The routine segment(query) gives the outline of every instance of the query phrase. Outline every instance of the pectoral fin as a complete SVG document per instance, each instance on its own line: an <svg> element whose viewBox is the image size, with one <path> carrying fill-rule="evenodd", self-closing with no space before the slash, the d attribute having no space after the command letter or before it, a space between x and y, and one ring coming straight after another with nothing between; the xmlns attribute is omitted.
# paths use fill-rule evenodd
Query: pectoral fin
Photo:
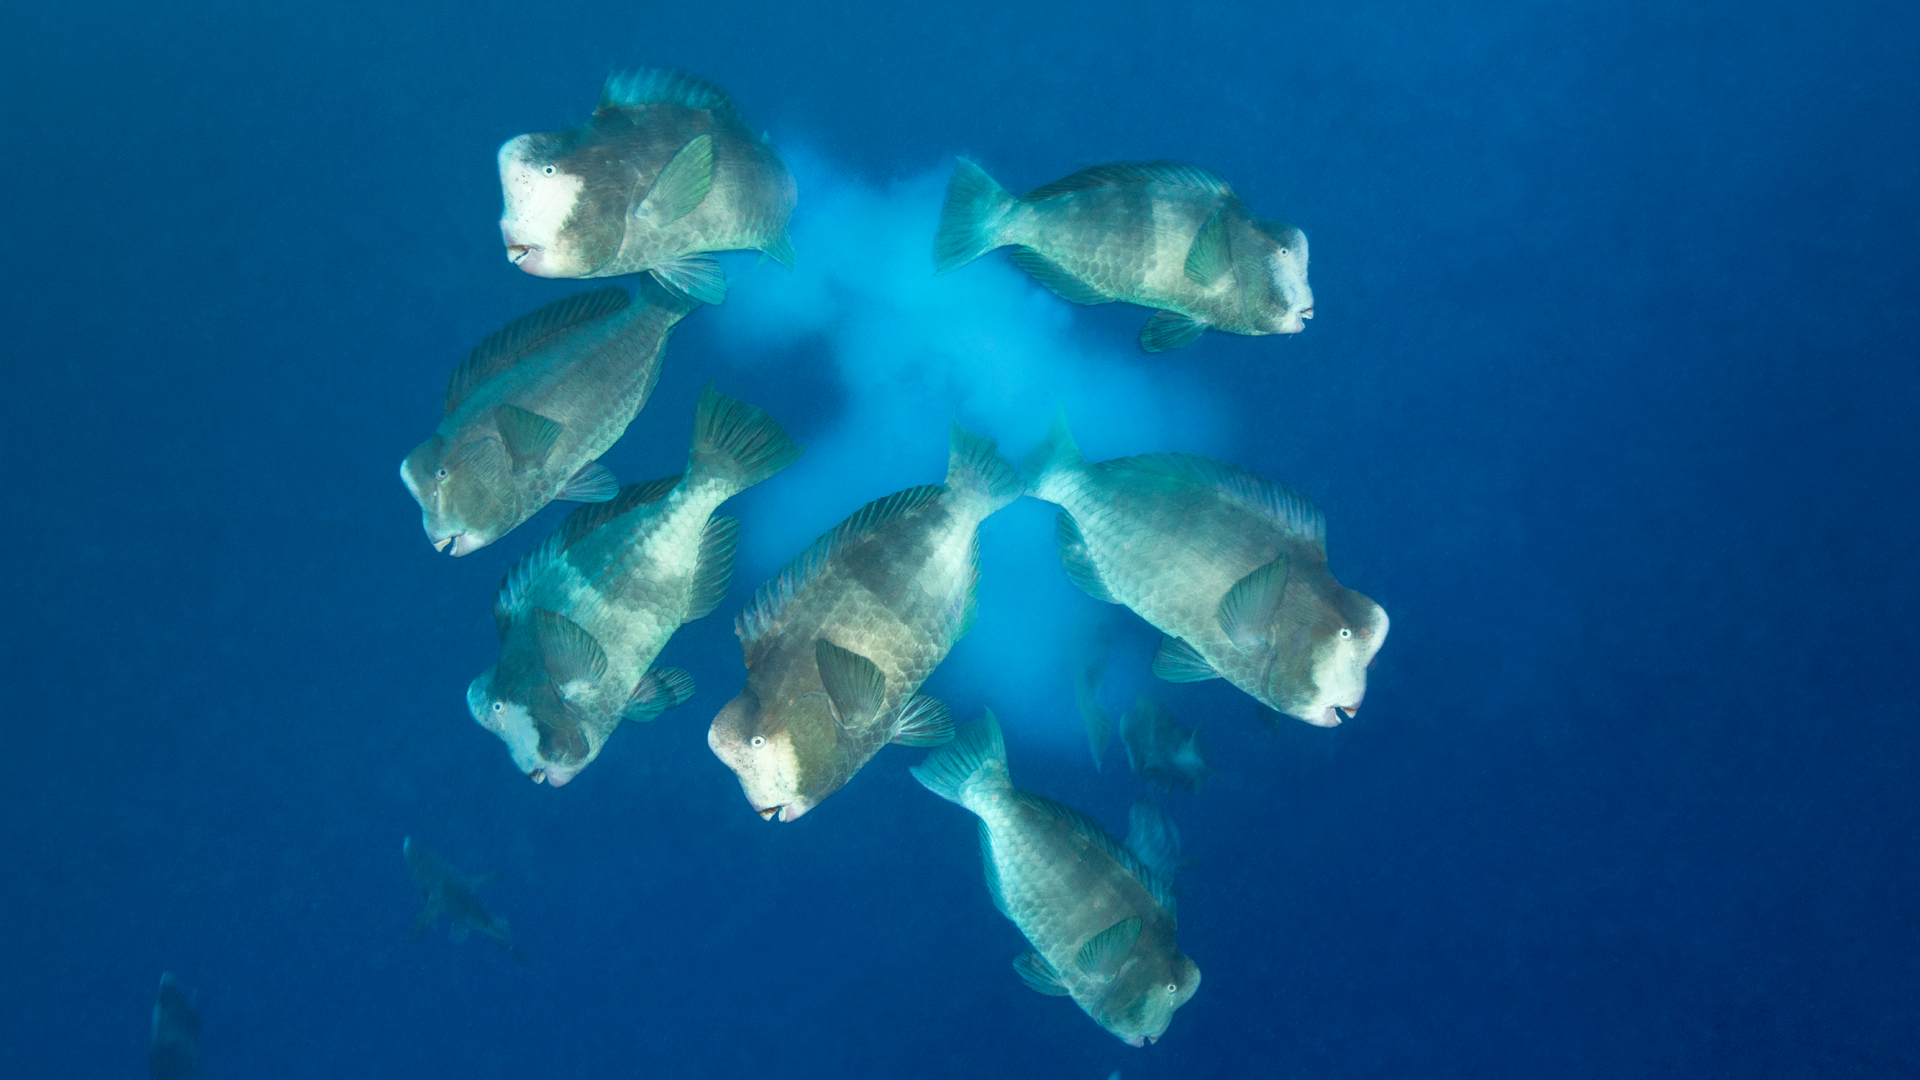
<svg viewBox="0 0 1920 1080"><path fill-rule="evenodd" d="M600 679L607 670L607 658L600 644L588 631L564 616L544 609L534 609L534 627L548 674L564 698L568 697L571 689Z"/></svg>
<svg viewBox="0 0 1920 1080"><path fill-rule="evenodd" d="M1217 210L1199 231L1190 247L1185 264L1185 274L1188 279L1205 288L1212 288L1232 267L1226 230L1221 213Z"/></svg>
<svg viewBox="0 0 1920 1080"><path fill-rule="evenodd" d="M816 639L816 659L823 684L835 712L836 720L843 725L877 718L885 694L885 677L878 667L867 657L840 647L823 637Z"/></svg>
<svg viewBox="0 0 1920 1080"><path fill-rule="evenodd" d="M661 171L648 193L636 209L636 213L658 228L680 219L697 207L709 193L713 180L712 139L711 134L702 134L692 139L682 147Z"/></svg>
<svg viewBox="0 0 1920 1080"><path fill-rule="evenodd" d="M705 304L718 305L724 301L726 294L726 280L718 260L710 255L700 253L661 263L651 268L650 272L664 287L677 294Z"/></svg>
<svg viewBox="0 0 1920 1080"><path fill-rule="evenodd" d="M494 408L496 426L505 446L513 460L513 467L517 472L529 466L543 464L563 429L562 425L542 415L508 404L501 404Z"/></svg>
<svg viewBox="0 0 1920 1080"><path fill-rule="evenodd" d="M635 722L649 722L668 709L679 705L691 698L695 688L694 680L686 671L675 668L658 668L649 672L637 685L623 714L625 720Z"/></svg>
<svg viewBox="0 0 1920 1080"><path fill-rule="evenodd" d="M942 701L926 695L915 695L899 712L890 729L890 742L898 745L914 747L928 747L940 745L953 740L955 729L950 710Z"/></svg>
<svg viewBox="0 0 1920 1080"><path fill-rule="evenodd" d="M1266 647L1283 598L1288 577L1288 557L1283 553L1271 562L1249 572L1227 592L1218 606L1217 619L1222 629L1235 645L1243 649Z"/></svg>
<svg viewBox="0 0 1920 1080"><path fill-rule="evenodd" d="M1028 988L1047 996L1068 996L1069 992L1061 982L1057 970L1035 950L1029 949L1014 960L1013 967L1020 978Z"/></svg>
<svg viewBox="0 0 1920 1080"><path fill-rule="evenodd" d="M1199 338L1204 330L1203 325L1182 314L1165 310L1155 312L1141 332L1140 341L1142 348L1147 352L1156 353L1187 346Z"/></svg>
<svg viewBox="0 0 1920 1080"><path fill-rule="evenodd" d="M1138 940L1143 925L1140 916L1134 916L1114 924L1087 941L1077 953L1075 961L1080 970L1092 974L1110 975L1117 971Z"/></svg>
<svg viewBox="0 0 1920 1080"><path fill-rule="evenodd" d="M619 492L619 484L614 474L596 461L583 466L563 487L555 497L558 500L588 503L602 503L612 500Z"/></svg>

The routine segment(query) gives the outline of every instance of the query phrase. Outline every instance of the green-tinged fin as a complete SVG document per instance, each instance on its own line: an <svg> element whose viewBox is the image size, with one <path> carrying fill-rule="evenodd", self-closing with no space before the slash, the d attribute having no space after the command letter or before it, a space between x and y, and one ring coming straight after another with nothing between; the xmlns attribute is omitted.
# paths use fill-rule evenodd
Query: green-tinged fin
<svg viewBox="0 0 1920 1080"><path fill-rule="evenodd" d="M500 404L493 410L495 423L513 463L514 471L544 464L563 429L561 424L542 415L508 404Z"/></svg>
<svg viewBox="0 0 1920 1080"><path fill-rule="evenodd" d="M1181 683L1206 681L1224 677L1185 640L1168 634L1163 639L1152 661L1151 670L1156 677L1169 682Z"/></svg>
<svg viewBox="0 0 1920 1080"><path fill-rule="evenodd" d="M1188 279L1205 288L1211 288L1232 269L1228 239L1222 211L1216 210L1198 232L1189 250L1185 263L1185 274Z"/></svg>
<svg viewBox="0 0 1920 1080"><path fill-rule="evenodd" d="M1025 246L1015 246L1009 254L1012 261L1040 284L1063 299L1073 303L1091 306L1113 302L1113 298L1080 280L1036 250Z"/></svg>
<svg viewBox="0 0 1920 1080"><path fill-rule="evenodd" d="M485 338L454 371L450 377L444 408L446 413L452 413L484 382L524 361L561 333L574 327L620 312L630 305L631 299L626 290L618 287L606 287L556 301L516 320Z"/></svg>
<svg viewBox="0 0 1920 1080"><path fill-rule="evenodd" d="M560 689L562 698L570 696L569 691L602 678L606 673L608 662L605 652L596 639L586 630L565 616L545 609L535 609L533 613L535 633L549 677Z"/></svg>
<svg viewBox="0 0 1920 1080"><path fill-rule="evenodd" d="M967 567L955 585L955 592L950 596L949 625L949 647L956 643L970 631L978 615L978 587L981 563L981 543L977 530L970 541Z"/></svg>
<svg viewBox="0 0 1920 1080"><path fill-rule="evenodd" d="M664 227L680 219L700 205L711 189L713 177L713 140L711 134L701 134L688 141L661 170L647 194L635 207L634 213L657 227Z"/></svg>
<svg viewBox="0 0 1920 1080"><path fill-rule="evenodd" d="M945 744L954 738L955 728L949 708L940 700L927 695L914 695L898 712L890 728L889 742L898 745L912 747L931 747Z"/></svg>
<svg viewBox="0 0 1920 1080"><path fill-rule="evenodd" d="M710 254L694 254L654 265L649 271L660 284L673 293L709 305L719 305L724 301L727 288L725 276L717 259Z"/></svg>
<svg viewBox="0 0 1920 1080"><path fill-rule="evenodd" d="M909 770L922 785L943 798L964 805L963 793L970 781L986 770L997 769L1000 786L1007 786L1006 751L999 724L989 709L979 721L959 726L951 741L934 749L920 764ZM983 824L982 841L990 876L993 864L990 845ZM1002 901L996 898L996 905L1004 908Z"/></svg>
<svg viewBox="0 0 1920 1080"><path fill-rule="evenodd" d="M1019 792L1018 797L1025 802L1058 818L1097 849L1106 853L1137 879L1171 915L1176 908L1171 883L1158 875L1126 846L1117 841L1087 815L1069 806L1026 792Z"/></svg>
<svg viewBox="0 0 1920 1080"><path fill-rule="evenodd" d="M1098 673L1105 665L1096 664L1083 671L1076 679L1075 690L1076 700L1086 731L1090 750L1097 771L1102 771L1104 758L1110 746L1112 728L1109 716L1098 700L1097 693Z"/></svg>
<svg viewBox="0 0 1920 1080"><path fill-rule="evenodd" d="M567 545L563 528L551 534L534 549L521 558L503 578L494 603L494 616L499 637L504 640L512 623L527 614L527 597L529 589L561 556Z"/></svg>
<svg viewBox="0 0 1920 1080"><path fill-rule="evenodd" d="M622 715L625 720L635 722L649 722L665 711L689 700L694 693L695 684L691 674L679 668L657 668L648 672L637 684Z"/></svg>
<svg viewBox="0 0 1920 1080"><path fill-rule="evenodd" d="M1166 452L1119 459L1102 463L1102 468L1116 471L1135 470L1179 479L1212 488L1236 504L1270 519L1292 535L1325 551L1325 520L1319 510L1301 494L1291 488L1238 467L1195 455Z"/></svg>
<svg viewBox="0 0 1920 1080"><path fill-rule="evenodd" d="M993 849L991 831L985 820L978 820L977 835L981 852L984 883L994 907L1003 915L1011 918Z"/></svg>
<svg viewBox="0 0 1920 1080"><path fill-rule="evenodd" d="M846 545L865 539L872 533L940 498L946 490L942 485L923 485L898 492L870 503L817 540L784 568L779 575L759 587L752 602L736 618L736 634L748 651L776 624L799 593L812 583Z"/></svg>
<svg viewBox="0 0 1920 1080"><path fill-rule="evenodd" d="M730 495L765 480L796 461L803 449L793 443L783 427L762 410L716 391L710 382L703 390L696 408L693 445L690 457L690 469L698 479L717 479L728 486Z"/></svg>
<svg viewBox="0 0 1920 1080"><path fill-rule="evenodd" d="M1057 410L1045 439L1025 456L1021 464L1021 471L1026 481L1027 493L1047 501L1060 502L1067 490L1066 481L1086 463L1071 434L1065 414L1063 409Z"/></svg>
<svg viewBox="0 0 1920 1080"><path fill-rule="evenodd" d="M835 715L836 722L844 726L872 720L878 716L886 693L886 677L872 660L821 637L815 640L815 654L820 676Z"/></svg>
<svg viewBox="0 0 1920 1080"><path fill-rule="evenodd" d="M1014 201L1012 196L971 160L960 156L946 192L934 245L935 274L943 274L958 268L1000 245L999 230Z"/></svg>
<svg viewBox="0 0 1920 1080"><path fill-rule="evenodd" d="M1070 512L1062 510L1056 518L1056 547L1070 580L1078 587L1094 599L1109 603L1121 603L1110 592L1094 564L1083 535Z"/></svg>
<svg viewBox="0 0 1920 1080"><path fill-rule="evenodd" d="M790 271L795 267L796 253L788 231L784 227L778 234L762 245L760 249L766 256Z"/></svg>
<svg viewBox="0 0 1920 1080"><path fill-rule="evenodd" d="M588 503L603 503L611 500L618 495L620 488L617 478L611 471L596 461L583 466L562 488L555 496L555 500Z"/></svg>
<svg viewBox="0 0 1920 1080"><path fill-rule="evenodd" d="M700 549L694 575L687 620L705 617L712 612L724 598L729 586L733 569L739 526L738 520L730 517L717 517L709 520L702 533Z"/></svg>
<svg viewBox="0 0 1920 1080"><path fill-rule="evenodd" d="M1166 310L1159 310L1154 313L1143 328L1139 338L1142 348L1149 353L1156 353L1184 347L1191 344L1201 336L1205 329L1204 325L1182 314Z"/></svg>
<svg viewBox="0 0 1920 1080"><path fill-rule="evenodd" d="M1024 984L1030 989L1047 996L1067 996L1071 993L1063 984L1057 970L1035 950L1029 948L1013 961L1014 970Z"/></svg>
<svg viewBox="0 0 1920 1080"><path fill-rule="evenodd" d="M604 502L579 507L565 519L557 535L562 536L562 548L570 548L595 530L641 506L657 502L671 492L682 481L683 473L628 485L619 488L612 498Z"/></svg>
<svg viewBox="0 0 1920 1080"><path fill-rule="evenodd" d="M734 109L727 94L714 84L684 72L664 69L632 69L612 73L605 82L596 111L612 108L629 108L647 105L665 104L732 114Z"/></svg>
<svg viewBox="0 0 1920 1080"><path fill-rule="evenodd" d="M1021 496L1025 486L1018 469L998 452L996 441L971 433L955 421L950 428L950 453L945 485L950 491L985 501L991 513L1011 504Z"/></svg>
<svg viewBox="0 0 1920 1080"><path fill-rule="evenodd" d="M1270 634L1283 599L1288 578L1288 559L1284 551L1276 559L1251 571L1230 588L1218 606L1217 619L1222 629L1235 645L1243 649L1263 648L1269 644Z"/></svg>
<svg viewBox="0 0 1920 1080"><path fill-rule="evenodd" d="M1204 169L1179 161L1162 160L1146 162L1119 162L1100 165L1085 169L1031 191L1020 197L1022 202L1034 202L1076 192L1114 186L1149 183L1191 188L1222 196L1232 195L1231 188L1223 179Z"/></svg>
<svg viewBox="0 0 1920 1080"><path fill-rule="evenodd" d="M1137 801L1130 810L1129 829L1126 845L1143 863L1159 877L1170 882L1179 868L1181 860L1181 844L1177 827L1169 816L1155 804L1144 798Z"/></svg>
<svg viewBox="0 0 1920 1080"><path fill-rule="evenodd" d="M1142 919L1136 915L1117 922L1087 941L1076 954L1075 963L1079 970L1087 974L1110 975L1116 972L1137 943L1142 927Z"/></svg>

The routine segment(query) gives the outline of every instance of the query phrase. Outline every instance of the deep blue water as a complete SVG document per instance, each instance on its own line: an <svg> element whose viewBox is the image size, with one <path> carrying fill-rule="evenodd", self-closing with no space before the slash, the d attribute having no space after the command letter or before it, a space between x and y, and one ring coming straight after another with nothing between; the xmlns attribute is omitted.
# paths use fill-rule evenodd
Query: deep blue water
<svg viewBox="0 0 1920 1080"><path fill-rule="evenodd" d="M1920 148L1911 4L1629 3L977 4L945 11L764 5L12 5L0 14L7 381L6 788L0 820L0 1073L24 1078L140 1076L158 973L194 989L205 1024L205 1077L1096 1077L1907 1076L1920 1072L1920 760L1914 668ZM1205 731L1224 782L1166 800L1188 843L1179 936L1206 979L1160 1044L1135 1051L1012 977L1021 937L986 901L970 819L908 777L919 752L890 748L808 818L765 825L703 742L707 723L742 680L731 615L803 544L868 499L940 476L950 415L1023 452L1063 402L1090 457L1179 448L1233 460L1305 491L1328 515L1334 571L1393 615L1360 717L1336 730L1261 726L1248 699L1221 683L1149 686L1139 675L1157 634L1074 591L1051 556L1051 508L1027 500L987 523L981 621L927 687L968 718L990 704L1007 725L1015 779L1122 829L1139 786L1115 757L1094 773L1071 705L1074 668L1099 634L1112 641L1115 704L1140 685ZM561 506L461 561L432 552L395 465L433 426L448 370L496 325L584 286L519 275L500 251L494 149L513 134L577 124L613 67L682 67L723 84L799 175L796 273L730 256L734 295L677 331L655 398L607 462L626 481L680 469L695 395L707 380L768 409L811 449L799 465L729 505L745 524L732 596L665 651L700 682L688 706L626 731L568 788L530 785L464 710L463 687L495 654L489 603L502 571L560 520ZM951 155L964 151L1017 191L1103 160L1175 157L1202 163L1311 236L1317 317L1296 339L1207 337L1158 358L1136 350L1139 308L1070 309L994 257L936 282L924 257ZM405 941L418 906L399 853L410 833L477 874L534 962L524 969L487 942Z"/></svg>

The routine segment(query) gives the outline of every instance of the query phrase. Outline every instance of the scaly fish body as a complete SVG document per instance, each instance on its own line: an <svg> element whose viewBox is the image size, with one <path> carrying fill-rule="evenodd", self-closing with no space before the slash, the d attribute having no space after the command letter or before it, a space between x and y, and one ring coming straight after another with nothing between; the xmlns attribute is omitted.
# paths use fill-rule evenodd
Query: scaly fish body
<svg viewBox="0 0 1920 1080"><path fill-rule="evenodd" d="M1096 598L1125 605L1168 636L1153 666L1156 674L1176 682L1224 677L1270 708L1320 726L1333 726L1357 710L1365 693L1366 671L1389 631L1386 613L1369 599L1338 584L1327 568L1324 519L1296 492L1238 468L1186 454L1155 454L1090 464L1082 458L1062 422L1036 457L1031 493L1063 507L1056 535L1060 553L1074 582Z"/></svg>
<svg viewBox="0 0 1920 1080"><path fill-rule="evenodd" d="M1196 992L1201 976L1196 964L1178 951L1170 876L1178 860L1177 833L1148 803L1136 806L1128 845L1118 844L1093 821L1069 807L1013 787L997 722L990 712L912 770L924 786L979 816L982 855L989 892L997 908L1017 925L1034 949L1014 962L1021 979L1038 992L1071 996L1084 1011L1116 1036L1136 1047L1164 1035L1174 1012Z"/></svg>
<svg viewBox="0 0 1920 1080"><path fill-rule="evenodd" d="M582 507L507 576L494 609L503 647L498 663L471 683L467 697L474 720L503 739L519 770L535 780L563 786L590 763L622 720L649 720L691 696L692 678L677 669L648 670L678 627L710 612L724 596L730 579L738 522L711 516L720 503L790 464L800 452L766 414L708 388L696 412L694 444L686 473L624 488L608 503Z"/></svg>
<svg viewBox="0 0 1920 1080"><path fill-rule="evenodd" d="M618 440L652 394L671 329L694 305L655 286L643 285L636 300L614 287L561 300L510 324L481 343L451 377L444 414L436 432L403 460L400 475L422 508L423 526L434 546L460 557L495 541L555 499L600 501L611 497L618 485L596 460Z"/></svg>
<svg viewBox="0 0 1920 1080"><path fill-rule="evenodd" d="M501 146L498 156L505 205L500 227L510 260L526 272L543 277L592 278L650 271L664 284L707 303L724 299L724 279L705 253L756 248L790 267L793 253L785 230L796 199L793 177L766 140L752 132L722 90L692 76L670 71L641 70L611 75L593 117L578 128L518 136Z"/></svg>
<svg viewBox="0 0 1920 1080"><path fill-rule="evenodd" d="M715 717L708 745L738 776L749 803L765 818L793 821L840 788L888 742L925 746L948 738L952 725L943 704L915 693L971 623L978 572L977 531L981 520L1019 496L1018 473L986 442L955 427L947 483L909 489L870 504L817 542L760 592L736 622L748 671L747 686Z"/></svg>
<svg viewBox="0 0 1920 1080"><path fill-rule="evenodd" d="M936 246L937 271L949 271L996 247L1015 244L1014 261L1049 289L1078 304L1125 301L1157 310L1141 337L1143 348L1156 352L1189 344L1207 327L1245 335L1296 334L1313 314L1306 236L1291 225L1256 218L1225 181L1197 167L1175 162L1119 163L1089 168L1015 199L972 163L961 158L948 193Z"/></svg>

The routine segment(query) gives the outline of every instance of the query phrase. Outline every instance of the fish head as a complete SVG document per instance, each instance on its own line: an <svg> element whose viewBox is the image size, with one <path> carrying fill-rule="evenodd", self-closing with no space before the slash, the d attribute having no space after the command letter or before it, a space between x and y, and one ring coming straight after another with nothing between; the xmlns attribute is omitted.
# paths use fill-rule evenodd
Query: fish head
<svg viewBox="0 0 1920 1080"><path fill-rule="evenodd" d="M518 770L536 783L546 782L556 787L563 786L586 766L594 754L582 719L544 672L525 671L526 665L504 656L502 661L471 681L467 694L470 713L478 724L503 740Z"/></svg>
<svg viewBox="0 0 1920 1080"><path fill-rule="evenodd" d="M1175 1011L1191 999L1200 984L1200 970L1190 957L1169 949L1164 955L1136 954L1128 959L1097 1008L1095 1019L1112 1034L1135 1047L1158 1040L1168 1029Z"/></svg>
<svg viewBox="0 0 1920 1080"><path fill-rule="evenodd" d="M436 550L449 550L453 556L462 556L494 542L519 521L511 503L512 489L508 482L512 462L503 442L490 434L452 439L437 433L417 447L402 463L400 476L421 507L423 527Z"/></svg>
<svg viewBox="0 0 1920 1080"><path fill-rule="evenodd" d="M831 725L824 693L817 704L805 699L769 709L751 685L722 708L710 727L707 743L716 756L735 773L751 806L765 820L792 822L823 800L836 786L825 786L817 779L826 773L815 742L804 737L811 725L794 721L811 718L807 705L815 704Z"/></svg>
<svg viewBox="0 0 1920 1080"><path fill-rule="evenodd" d="M1293 638L1304 646L1300 653L1302 664L1275 664L1269 676L1270 701L1284 703L1283 711L1317 726L1332 727L1355 715L1365 695L1368 669L1386 639L1390 621L1382 608L1367 597L1327 579L1329 595L1316 597L1311 623Z"/></svg>
<svg viewBox="0 0 1920 1080"><path fill-rule="evenodd" d="M617 253L625 232L625 215L637 173L598 144L591 124L584 128L520 135L501 145L497 156L503 194L502 237L509 260L528 274L549 278L590 278Z"/></svg>
<svg viewBox="0 0 1920 1080"><path fill-rule="evenodd" d="M1255 313L1266 332L1280 334L1299 333L1304 327L1304 321L1313 317L1314 300L1308 280L1308 243L1305 234L1295 226L1278 221L1258 221L1255 225L1267 241L1265 302L1257 305L1260 310Z"/></svg>

